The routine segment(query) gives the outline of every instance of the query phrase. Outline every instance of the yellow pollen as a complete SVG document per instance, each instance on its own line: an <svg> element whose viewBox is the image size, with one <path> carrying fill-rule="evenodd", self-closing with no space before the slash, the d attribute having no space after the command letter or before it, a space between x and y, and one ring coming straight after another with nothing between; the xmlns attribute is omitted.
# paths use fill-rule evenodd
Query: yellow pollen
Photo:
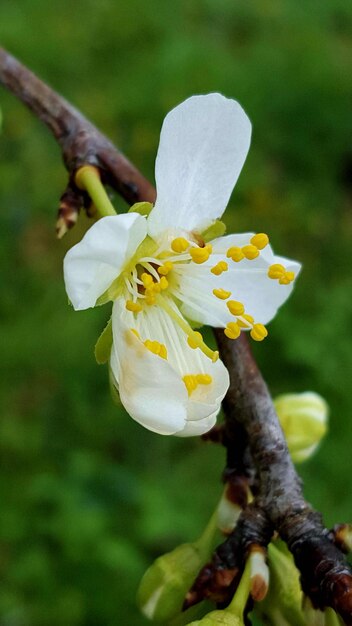
<svg viewBox="0 0 352 626"><path fill-rule="evenodd" d="M198 384L208 385L212 383L212 376L208 374L198 374L197 373L196 378Z"/></svg>
<svg viewBox="0 0 352 626"><path fill-rule="evenodd" d="M208 385L212 383L212 377L208 374L188 374L183 377L183 381L186 387L189 396L197 389L198 385Z"/></svg>
<svg viewBox="0 0 352 626"><path fill-rule="evenodd" d="M263 324L254 324L252 329L250 332L250 334L253 340L257 341L261 341L268 335L268 331L267 330Z"/></svg>
<svg viewBox="0 0 352 626"><path fill-rule="evenodd" d="M286 271L284 266L280 264L272 264L268 269L268 277L272 279L278 279L282 277L285 273L285 271Z"/></svg>
<svg viewBox="0 0 352 626"><path fill-rule="evenodd" d="M146 288L145 293L145 301L147 305L154 305L156 300L154 286L150 288Z"/></svg>
<svg viewBox="0 0 352 626"><path fill-rule="evenodd" d="M151 275L145 272L141 274L141 279L145 288L146 288L152 285L154 281Z"/></svg>
<svg viewBox="0 0 352 626"><path fill-rule="evenodd" d="M237 339L240 335L241 331L241 329L238 323L234 322L229 322L224 330L224 334L229 338L235 340L233 339Z"/></svg>
<svg viewBox="0 0 352 626"><path fill-rule="evenodd" d="M166 261L164 265L160 266L157 271L162 276L166 276L173 268L173 263L170 261Z"/></svg>
<svg viewBox="0 0 352 626"><path fill-rule="evenodd" d="M259 252L258 248L254 245L250 244L247 245L242 247L242 251L244 255L248 260L252 260L259 256Z"/></svg>
<svg viewBox="0 0 352 626"><path fill-rule="evenodd" d="M230 313L236 316L243 315L243 314L245 310L244 306L241 302L232 300L231 300L226 303Z"/></svg>
<svg viewBox="0 0 352 626"><path fill-rule="evenodd" d="M226 257L231 258L234 262L238 262L242 260L245 256L241 248L236 246L234 247L230 247L227 252Z"/></svg>
<svg viewBox="0 0 352 626"><path fill-rule="evenodd" d="M165 276L162 276L159 283L161 290L164 290L168 288L169 284L169 283Z"/></svg>
<svg viewBox="0 0 352 626"><path fill-rule="evenodd" d="M192 247L189 251L189 253L193 261L197 264L201 264L207 261L212 251L212 247L209 243L206 246L202 248L198 247Z"/></svg>
<svg viewBox="0 0 352 626"><path fill-rule="evenodd" d="M203 339L202 334L198 331L193 331L193 333L188 336L187 342L189 346L193 349L199 348L202 343L203 343Z"/></svg>
<svg viewBox="0 0 352 626"><path fill-rule="evenodd" d="M195 375L186 375L183 377L183 381L186 387L189 396L194 392L198 385Z"/></svg>
<svg viewBox="0 0 352 626"><path fill-rule="evenodd" d="M222 300L225 300L231 296L231 292L220 288L216 289L213 289L213 295L218 298Z"/></svg>
<svg viewBox="0 0 352 626"><path fill-rule="evenodd" d="M289 284L293 281L295 276L294 272L290 271L285 271L285 273L281 276L279 280L279 284L281 284L285 285Z"/></svg>
<svg viewBox="0 0 352 626"><path fill-rule="evenodd" d="M268 244L269 242L269 237L264 233L258 233L251 238L250 242L253 246L257 247L260 250L264 249Z"/></svg>
<svg viewBox="0 0 352 626"><path fill-rule="evenodd" d="M161 357L162 358L167 359L167 350L165 345L158 342L159 341L153 341L148 339L144 341L144 346L150 351L154 354Z"/></svg>
<svg viewBox="0 0 352 626"><path fill-rule="evenodd" d="M142 307L139 303L128 300L125 304L125 308L129 311L136 313L142 311Z"/></svg>
<svg viewBox="0 0 352 626"><path fill-rule="evenodd" d="M132 328L130 329L132 333L134 333L135 336L139 339L140 339L140 335L138 331L136 330L138 329Z"/></svg>
<svg viewBox="0 0 352 626"><path fill-rule="evenodd" d="M171 244L171 248L174 252L179 253L185 252L188 248L189 247L189 243L186 239L182 237L178 237L173 240Z"/></svg>
<svg viewBox="0 0 352 626"><path fill-rule="evenodd" d="M228 264L224 261L219 261L212 269L211 267L211 272L215 275L220 275L224 272L228 270Z"/></svg>
<svg viewBox="0 0 352 626"><path fill-rule="evenodd" d="M237 320L238 325L242 328L248 328L252 326L254 322L254 318L251 315L247 314L243 314L240 319Z"/></svg>

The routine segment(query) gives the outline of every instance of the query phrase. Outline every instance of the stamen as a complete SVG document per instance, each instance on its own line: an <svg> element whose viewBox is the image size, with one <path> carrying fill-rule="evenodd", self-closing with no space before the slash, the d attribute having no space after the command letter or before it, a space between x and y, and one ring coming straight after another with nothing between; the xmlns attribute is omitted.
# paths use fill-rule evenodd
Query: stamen
<svg viewBox="0 0 352 626"><path fill-rule="evenodd" d="M192 247L189 251L189 253L193 261L197 264L201 264L205 262L209 259L209 257L212 252L212 246L209 244L205 245L207 246L201 248L199 247Z"/></svg>
<svg viewBox="0 0 352 626"><path fill-rule="evenodd" d="M232 259L234 262L238 262L242 260L245 256L241 248L236 246L229 248L226 254L227 257Z"/></svg>
<svg viewBox="0 0 352 626"><path fill-rule="evenodd" d="M272 264L268 269L268 277L273 279L277 279L281 278L284 274L286 270L285 271L285 267L281 264Z"/></svg>
<svg viewBox="0 0 352 626"><path fill-rule="evenodd" d="M253 340L258 341L262 341L268 334L268 332L264 325L260 324L254 324L252 329L250 332L250 334Z"/></svg>
<svg viewBox="0 0 352 626"><path fill-rule="evenodd" d="M200 333L194 331L188 323L168 304L164 297L159 297L158 302L159 306L164 309L167 314L172 318L185 333L187 337L192 339L197 348L200 348L203 353L214 362L218 361L219 356L219 352L211 350L205 343Z"/></svg>
<svg viewBox="0 0 352 626"><path fill-rule="evenodd" d="M228 270L228 264L224 261L219 261L212 269L211 267L211 272L215 275L220 275L224 272Z"/></svg>
<svg viewBox="0 0 352 626"><path fill-rule="evenodd" d="M183 377L183 381L187 389L189 397L193 393L199 385L208 385L212 383L212 377L208 374L188 374Z"/></svg>
<svg viewBox="0 0 352 626"><path fill-rule="evenodd" d="M197 374L196 377L198 384L208 385L212 383L212 376L208 374Z"/></svg>
<svg viewBox="0 0 352 626"><path fill-rule="evenodd" d="M200 342L203 342L203 338L201 333L198 331L194 331L193 334L188 337L187 342L189 346L193 349L196 349L199 345Z"/></svg>
<svg viewBox="0 0 352 626"><path fill-rule="evenodd" d="M231 292L220 288L216 289L213 289L213 292L214 296L222 300L225 300L231 296Z"/></svg>
<svg viewBox="0 0 352 626"><path fill-rule="evenodd" d="M247 329L252 326L254 322L254 318L251 315L247 314L242 314L237 320L237 322L241 329L242 328L247 328Z"/></svg>
<svg viewBox="0 0 352 626"><path fill-rule="evenodd" d="M170 261L166 261L163 265L158 268L158 270L157 270L160 275L165 276L173 269L173 263Z"/></svg>
<svg viewBox="0 0 352 626"><path fill-rule="evenodd" d="M141 279L145 288L146 288L152 285L153 284L153 280L152 276L148 273L144 272L141 276Z"/></svg>
<svg viewBox="0 0 352 626"><path fill-rule="evenodd" d="M232 300L231 300L226 303L229 310L231 314L235 316L242 316L245 310L244 306L241 302Z"/></svg>
<svg viewBox="0 0 352 626"><path fill-rule="evenodd" d="M295 273L292 271L287 271L282 264L274 264L269 267L267 276L272 279L278 279L279 284L285 285L289 284L293 281L295 277Z"/></svg>
<svg viewBox="0 0 352 626"><path fill-rule="evenodd" d="M250 244L247 245L242 247L242 251L244 255L248 260L252 260L258 257L259 256L259 252L258 248L254 245Z"/></svg>
<svg viewBox="0 0 352 626"><path fill-rule="evenodd" d="M268 244L269 242L269 236L264 233L258 233L251 238L250 243L254 246L258 248L260 250L264 249Z"/></svg>
<svg viewBox="0 0 352 626"><path fill-rule="evenodd" d="M167 350L165 345L157 341L152 341L148 339L144 341L144 346L150 351L158 356L162 358L167 359Z"/></svg>
<svg viewBox="0 0 352 626"><path fill-rule="evenodd" d="M125 304L125 308L129 311L136 313L142 311L142 307L139 303L131 301L132 300L127 300Z"/></svg>
<svg viewBox="0 0 352 626"><path fill-rule="evenodd" d="M238 338L239 337L241 333L241 329L238 323L234 322L229 322L224 330L224 334L229 338L234 340Z"/></svg>
<svg viewBox="0 0 352 626"><path fill-rule="evenodd" d="M164 290L168 288L169 284L169 283L165 276L162 276L159 283L161 290Z"/></svg>
<svg viewBox="0 0 352 626"><path fill-rule="evenodd" d="M186 251L189 247L189 243L186 239L182 237L178 237L173 240L171 244L171 249L175 252L181 253Z"/></svg>

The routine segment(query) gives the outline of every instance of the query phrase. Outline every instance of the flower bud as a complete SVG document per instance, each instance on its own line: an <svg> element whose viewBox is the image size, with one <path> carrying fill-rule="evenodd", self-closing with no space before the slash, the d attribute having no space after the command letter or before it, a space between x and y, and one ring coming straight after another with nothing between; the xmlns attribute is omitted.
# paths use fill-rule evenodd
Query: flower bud
<svg viewBox="0 0 352 626"><path fill-rule="evenodd" d="M325 434L327 430L328 406L324 399L314 392L305 392L297 394L287 394L277 397L274 401L275 408L277 412L280 423L285 435L290 453L294 462L301 462L309 458L315 451L322 438Z"/></svg>
<svg viewBox="0 0 352 626"><path fill-rule="evenodd" d="M165 622L169 620L182 610L182 606L186 593L206 560L196 543L190 543L181 545L171 552L159 557L149 568L144 575L140 584L137 597L138 605L146 617L157 622Z"/></svg>
<svg viewBox="0 0 352 626"><path fill-rule="evenodd" d="M217 610L208 614L200 620L192 622L189 626L244 626L244 622L242 618L229 612L225 610Z"/></svg>

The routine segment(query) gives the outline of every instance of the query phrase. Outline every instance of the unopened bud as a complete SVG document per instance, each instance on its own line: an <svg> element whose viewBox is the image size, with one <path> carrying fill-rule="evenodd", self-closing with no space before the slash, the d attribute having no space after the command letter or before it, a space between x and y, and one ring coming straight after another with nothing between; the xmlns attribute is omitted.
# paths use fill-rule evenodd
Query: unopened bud
<svg viewBox="0 0 352 626"><path fill-rule="evenodd" d="M314 453L322 438L326 433L327 429L328 411L328 405L322 397L313 392L306 392L297 394L287 394L279 396L274 401L275 408L277 412L280 423L285 435L290 453L294 462L301 462L307 459Z"/></svg>
<svg viewBox="0 0 352 626"><path fill-rule="evenodd" d="M267 594L269 583L269 570L266 561L266 551L259 546L254 546L251 550L249 557L250 567L250 592L252 597L255 602L259 602L263 600Z"/></svg>
<svg viewBox="0 0 352 626"><path fill-rule="evenodd" d="M140 584L137 597L138 605L146 617L157 622L166 622L171 619L182 610L182 606L186 593L206 560L196 544L189 543L180 545L173 551L158 558L145 573Z"/></svg>
<svg viewBox="0 0 352 626"><path fill-rule="evenodd" d="M217 524L218 528L223 534L228 535L233 531L236 525L242 509L238 501L237 501L235 488L231 483L227 483L225 487L221 498L217 508Z"/></svg>
<svg viewBox="0 0 352 626"><path fill-rule="evenodd" d="M333 536L335 542L342 551L346 553L352 552L352 524L341 524L335 526L332 532Z"/></svg>

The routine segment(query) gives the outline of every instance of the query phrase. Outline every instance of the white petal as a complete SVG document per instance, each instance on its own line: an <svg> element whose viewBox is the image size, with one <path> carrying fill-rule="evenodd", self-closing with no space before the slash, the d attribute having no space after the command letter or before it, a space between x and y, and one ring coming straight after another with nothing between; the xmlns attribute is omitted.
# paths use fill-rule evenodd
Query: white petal
<svg viewBox="0 0 352 626"><path fill-rule="evenodd" d="M192 350L188 345L184 334L171 320L164 311L155 306L147 308L136 316L125 309L123 300L119 299L113 305L113 326L114 346L111 365L119 390L121 400L131 417L150 430L163 434L174 434L185 436L206 432L214 423L223 398L229 386L229 378L227 370L220 361L213 363L198 350ZM213 380L212 385L200 385L189 397L182 376L194 373L209 373ZM167 348L168 360L163 359L147 350L142 342L147 338L164 344ZM141 340L131 332L131 328L138 330Z"/></svg>
<svg viewBox="0 0 352 626"><path fill-rule="evenodd" d="M213 294L213 289L220 288L230 292L230 299L238 301L244 304L246 314L252 315L257 323L267 324L275 315L278 309L288 298L293 288L294 283L287 285L280 285L277 280L270 279L267 275L268 268L271 264L280 263L297 276L301 267L299 263L280 257L275 257L269 244L254 261L245 259L237 263L226 257L226 252L230 246L242 246L249 243L252 233L247 233L243 235L231 235L217 239L212 243L214 252L206 263L199 265L193 263L184 268L178 294L185 304L180 308L186 317L200 323L210 325L214 327L225 327L227 323L235 319L228 310L226 301L216 298ZM218 276L211 273L210 269L221 260L228 262L229 270Z"/></svg>
<svg viewBox="0 0 352 626"><path fill-rule="evenodd" d="M64 258L64 277L67 294L75 309L80 310L94 306L98 297L102 295L120 273L124 266L133 255L140 244L146 236L146 219L137 213L128 213L120 215L102 218L89 229L81 241L70 249Z"/></svg>
<svg viewBox="0 0 352 626"><path fill-rule="evenodd" d="M250 121L241 107L236 101L228 99L217 93L191 97L175 108L166 117L162 127L155 171L157 191L157 200L148 220L149 233L156 238L167 228L201 231L222 214L226 207L247 155L250 143L251 129Z"/></svg>

